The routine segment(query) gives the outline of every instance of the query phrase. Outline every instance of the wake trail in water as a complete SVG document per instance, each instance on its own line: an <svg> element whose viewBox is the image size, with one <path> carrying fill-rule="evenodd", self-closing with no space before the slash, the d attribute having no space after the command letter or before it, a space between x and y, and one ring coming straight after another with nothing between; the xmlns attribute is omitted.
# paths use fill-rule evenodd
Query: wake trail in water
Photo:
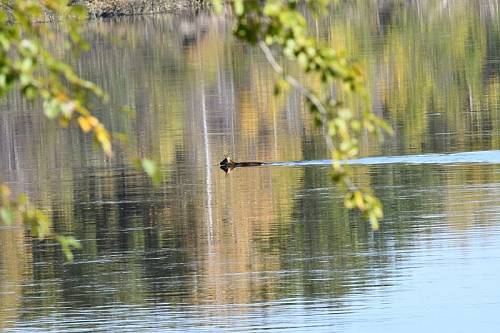
<svg viewBox="0 0 500 333"><path fill-rule="evenodd" d="M494 150L492 151L484 151L466 152L447 154L426 154L416 155L394 156L390 156L368 157L345 161L344 163L351 165L371 165L394 164L467 164L471 163L492 164L500 164L500 150ZM273 166L304 166L327 165L331 165L333 160L307 160L309 161L283 162L266 163L266 165Z"/></svg>

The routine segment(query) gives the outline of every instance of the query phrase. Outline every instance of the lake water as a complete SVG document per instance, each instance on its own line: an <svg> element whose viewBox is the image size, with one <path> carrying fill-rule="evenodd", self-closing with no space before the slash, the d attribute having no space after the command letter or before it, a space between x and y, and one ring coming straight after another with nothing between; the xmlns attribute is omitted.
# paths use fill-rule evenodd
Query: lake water
<svg viewBox="0 0 500 333"><path fill-rule="evenodd" d="M330 182L330 167L321 129L315 129L296 92L276 99L272 96L275 75L259 52L233 40L230 21L210 16L151 16L89 22L87 36L93 48L79 60L67 56L83 76L98 83L110 93L110 102L95 111L110 130L129 134L128 155L151 156L161 162L164 182L154 189L146 177L135 170L121 148L110 162L75 128L61 131L57 125L45 119L37 106L30 106L15 95L0 103L0 175L16 192L27 191L34 202L51 216L56 231L79 238L83 247L68 264L56 245L32 241L21 228L0 226L0 332L91 332L225 331L424 332L494 332L500 329L500 74L500 19L498 1L366 1L339 5L327 19L309 18L312 34L356 57L364 67L374 112L392 124L396 134L378 146L369 137L363 140L362 161L352 164L356 182L371 187L384 204L385 218L376 232L355 213L343 209L342 196ZM236 169L226 176L216 165L228 151L237 160L302 163ZM125 104L135 109L135 117L119 110Z"/></svg>

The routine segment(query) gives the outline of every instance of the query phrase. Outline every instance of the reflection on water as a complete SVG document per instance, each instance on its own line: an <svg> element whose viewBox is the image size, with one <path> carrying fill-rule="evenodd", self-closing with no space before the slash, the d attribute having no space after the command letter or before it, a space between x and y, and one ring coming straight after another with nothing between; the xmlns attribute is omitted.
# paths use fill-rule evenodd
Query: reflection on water
<svg viewBox="0 0 500 333"><path fill-rule="evenodd" d="M238 331L261 330L386 331L388 327L406 331L491 331L498 326L500 238L500 170L497 158L500 147L500 92L498 3L494 2L357 2L341 5L329 19L310 23L317 36L356 55L365 68L374 110L392 124L397 134L377 148L365 137L363 156L378 156L352 167L357 183L371 186L384 203L386 217L377 233L354 212L343 210L343 196L331 185L328 165L286 167L245 168L226 175L216 165L229 150L238 160L283 161L320 161L328 156L320 131L313 127L296 94L274 100L272 92L274 75L261 55L231 39L229 22L211 17L148 17L90 22L88 32L93 50L75 65L84 76L97 82L109 92L111 102L96 111L112 131L129 133L132 149L140 155L149 155L161 161L166 181L155 189L119 155L111 162L94 150L89 139L72 129L63 132L15 95L2 102L0 117L0 169L3 178L17 191L26 191L52 217L56 230L80 238L83 248L72 264L66 264L56 246L34 242L17 227L0 228L0 329L7 331L100 331L219 330ZM138 112L133 120L118 109L126 103ZM439 162L413 164L414 160Z"/></svg>

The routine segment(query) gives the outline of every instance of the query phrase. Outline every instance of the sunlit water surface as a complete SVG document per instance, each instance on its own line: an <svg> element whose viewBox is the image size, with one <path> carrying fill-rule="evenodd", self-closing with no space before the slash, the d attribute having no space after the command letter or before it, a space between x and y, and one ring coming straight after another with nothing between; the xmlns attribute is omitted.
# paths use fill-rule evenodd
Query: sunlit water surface
<svg viewBox="0 0 500 333"><path fill-rule="evenodd" d="M110 94L110 104L98 108L97 113L112 131L129 133L129 153L161 160L164 182L154 189L146 177L136 171L121 150L111 162L94 149L91 140L72 128L63 132L15 95L2 102L0 117L0 168L3 179L17 192L26 191L52 218L56 231L79 238L83 247L68 264L55 245L33 241L18 227L0 227L0 331L76 332L241 331L410 332L494 332L500 328L500 110L500 32L497 2L417 2L404 5L383 1L339 7L336 15L318 22L311 19L311 31L336 47L357 55L365 69L374 111L392 124L396 134L379 147L366 136L360 161L352 161L356 183L371 187L384 204L386 216L377 232L356 213L344 210L342 196L331 183L328 156L320 130L314 128L297 95L273 99L273 73L260 54L233 40L228 22L210 17L141 17L89 23L88 36L93 49L78 62L68 57L84 76L101 84ZM238 160L282 162L272 166L234 169L228 176L217 165L228 151ZM136 110L135 118L118 110L125 104Z"/></svg>

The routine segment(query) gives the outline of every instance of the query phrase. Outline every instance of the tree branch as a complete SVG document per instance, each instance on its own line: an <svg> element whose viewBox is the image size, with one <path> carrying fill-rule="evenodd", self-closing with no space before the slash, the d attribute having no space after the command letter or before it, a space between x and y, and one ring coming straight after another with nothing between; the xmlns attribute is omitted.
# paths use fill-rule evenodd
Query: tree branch
<svg viewBox="0 0 500 333"><path fill-rule="evenodd" d="M290 75L286 74L280 64L276 60L272 52L269 48L264 41L260 41L259 46L262 51L266 57L267 60L275 71L276 72L283 77L286 82L287 82L303 95L303 96L313 104L321 115L321 120L324 125L327 124L327 111L322 103L317 96L314 95L311 91L306 88L295 78ZM335 150L335 146L330 135L326 134L325 137L328 148L331 151Z"/></svg>
<svg viewBox="0 0 500 333"><path fill-rule="evenodd" d="M266 57L267 60L275 71L277 73L283 77L286 82L287 82L296 89L307 99L313 104L321 115L321 120L324 125L327 124L327 111L322 103L317 96L316 96L309 90L300 83L297 79L290 75L286 74L283 68L277 61L268 46L263 41L259 41L259 46L262 51ZM348 190L353 192L358 190L358 187L354 184L349 176L345 175L342 180L344 184ZM332 139L330 135L326 134L325 138L329 151L335 151L335 146Z"/></svg>

